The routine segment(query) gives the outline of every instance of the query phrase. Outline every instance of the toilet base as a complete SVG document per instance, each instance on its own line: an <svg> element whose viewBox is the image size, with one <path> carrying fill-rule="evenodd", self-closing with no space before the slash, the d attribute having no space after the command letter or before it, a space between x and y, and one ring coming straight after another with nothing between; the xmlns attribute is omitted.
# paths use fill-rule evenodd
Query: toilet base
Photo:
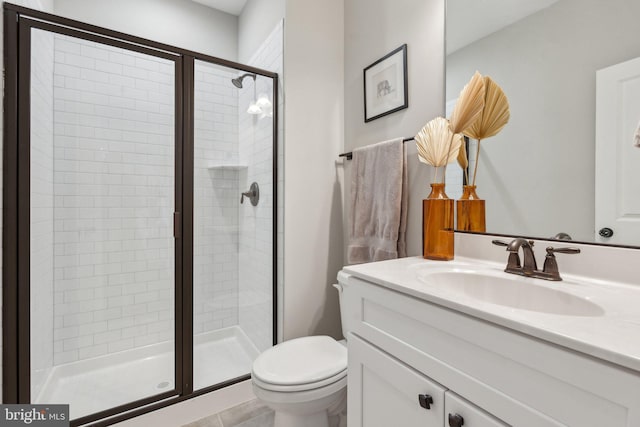
<svg viewBox="0 0 640 427"><path fill-rule="evenodd" d="M345 425L346 419L346 376L343 379L321 391L317 390L296 393L276 392L265 390L253 384L254 393L258 399L275 411L274 427L341 427Z"/></svg>
<svg viewBox="0 0 640 427"><path fill-rule="evenodd" d="M330 407L326 409L316 413L307 414L293 413L283 411L281 406L279 410L275 410L274 427L346 427L346 415L347 407L346 392L340 394Z"/></svg>
<svg viewBox="0 0 640 427"><path fill-rule="evenodd" d="M297 414L293 414L281 411L275 411L274 427L330 427L326 410L312 414L307 414L303 415Z"/></svg>

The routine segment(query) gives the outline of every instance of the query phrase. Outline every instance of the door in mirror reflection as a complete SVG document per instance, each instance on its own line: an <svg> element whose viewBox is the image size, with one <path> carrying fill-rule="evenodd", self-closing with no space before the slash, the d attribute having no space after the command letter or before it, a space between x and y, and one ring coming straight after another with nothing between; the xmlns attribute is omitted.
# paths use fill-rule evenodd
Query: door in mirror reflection
<svg viewBox="0 0 640 427"><path fill-rule="evenodd" d="M640 180L637 173L640 167L640 64L640 57L597 71L597 80L596 109L596 214L595 221L596 241L605 243L630 244L640 243ZM612 234L608 232L607 228L611 230Z"/></svg>

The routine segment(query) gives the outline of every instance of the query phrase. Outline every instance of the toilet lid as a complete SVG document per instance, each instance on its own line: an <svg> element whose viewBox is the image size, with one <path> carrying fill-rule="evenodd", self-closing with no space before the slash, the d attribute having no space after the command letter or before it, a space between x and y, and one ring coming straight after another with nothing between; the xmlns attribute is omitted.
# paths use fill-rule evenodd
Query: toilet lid
<svg viewBox="0 0 640 427"><path fill-rule="evenodd" d="M294 339L277 345L267 350L257 357L253 364L252 374L263 382L278 385L296 385L317 382L334 376L347 369L347 348L329 336L313 336Z"/></svg>

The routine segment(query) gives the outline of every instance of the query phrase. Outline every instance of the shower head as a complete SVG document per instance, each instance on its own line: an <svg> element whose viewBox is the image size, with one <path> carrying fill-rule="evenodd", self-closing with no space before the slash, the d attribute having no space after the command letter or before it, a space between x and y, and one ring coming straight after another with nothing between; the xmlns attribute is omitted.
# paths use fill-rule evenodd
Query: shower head
<svg viewBox="0 0 640 427"><path fill-rule="evenodd" d="M251 73L247 73L240 76L231 80L234 86L238 88L243 88L243 86L242 82L245 77L251 77L255 82L256 76L256 75Z"/></svg>

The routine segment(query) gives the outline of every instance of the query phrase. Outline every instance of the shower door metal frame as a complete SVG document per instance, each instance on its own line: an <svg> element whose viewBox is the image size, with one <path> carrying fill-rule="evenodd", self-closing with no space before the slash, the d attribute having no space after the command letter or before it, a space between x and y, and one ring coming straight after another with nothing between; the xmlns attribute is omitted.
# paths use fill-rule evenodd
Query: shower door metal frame
<svg viewBox="0 0 640 427"><path fill-rule="evenodd" d="M30 367L30 198L23 195L30 195L30 155L31 143L30 139L31 43L31 31L35 29L99 43L169 60L174 62L175 106L174 111L175 149L174 189L175 199L174 212L183 211L180 191L182 184L182 167L181 157L183 141L182 135L178 130L181 123L182 89L179 84L182 76L182 60L180 56L112 39L39 20L19 16L17 27L18 62L16 71L18 76L17 101L17 158L7 158L8 175L16 177L17 188L10 193L23 196L17 198L16 226L17 232L17 281L17 319L15 332L17 340L15 360L17 360L17 383L13 388L10 382L4 387L10 394L3 399L24 403L31 402ZM179 238L174 238L174 246L176 265L174 273L175 305L174 310L176 327L174 333L175 344L174 349L175 364L174 371L176 387L172 390L122 405L116 407L120 411L127 411L133 408L182 394L183 389L182 352L182 335L176 332L183 330L182 301L182 245ZM89 422L112 415L114 407L73 421L77 425ZM4 281L4 287L11 288L11 282ZM13 253L12 246L4 247ZM11 186L10 182L5 181L5 185ZM12 142L7 141L7 147Z"/></svg>
<svg viewBox="0 0 640 427"><path fill-rule="evenodd" d="M175 348L175 389L92 414L72 421L71 425L76 426L90 423L95 426L106 426L249 379L249 374L194 391L193 386L193 249L194 129L194 63L196 59L259 75L272 79L274 112L272 120L273 162L272 304L273 344L277 344L277 284L278 118L278 74L272 72L81 22L4 2L4 58L5 72L3 150L3 290L2 336L3 342L3 403L30 403L30 201L28 196L30 192L30 92L31 28L39 29L138 52L175 61L175 207L174 211L175 287Z"/></svg>

